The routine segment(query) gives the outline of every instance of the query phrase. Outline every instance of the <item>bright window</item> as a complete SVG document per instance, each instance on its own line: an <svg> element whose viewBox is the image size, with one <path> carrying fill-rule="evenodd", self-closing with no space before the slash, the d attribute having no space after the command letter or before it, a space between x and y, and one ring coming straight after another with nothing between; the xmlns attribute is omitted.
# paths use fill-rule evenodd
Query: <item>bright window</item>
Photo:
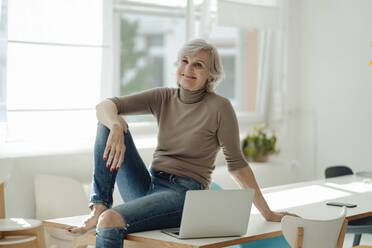
<svg viewBox="0 0 372 248"><path fill-rule="evenodd" d="M176 87L176 65L177 53L193 31L196 37L205 38L217 46L223 62L227 78L216 88L217 93L229 98L237 112L242 112L257 119L263 116L268 86L273 79L272 60L275 32L269 28L248 28L239 26L235 23L223 24L218 22L217 0L196 0L192 1L182 0L161 1L153 0L116 0L111 1L99 0L10 0L0 0L0 122L6 123L6 141L38 141L59 142L63 140L71 142L77 139L93 139L96 125L95 111L94 106L103 98L115 95L125 95L159 86ZM275 6L277 0L249 0L250 5ZM130 121L140 122L153 120L153 116L133 116ZM249 3L241 0L222 0L226 2ZM270 16L276 11L272 8L265 15ZM5 130L0 128L0 139ZM187 4L193 2L193 7Z"/></svg>
<svg viewBox="0 0 372 248"><path fill-rule="evenodd" d="M7 142L30 140L60 142L64 140L72 141L83 138L94 138L95 127L96 121L94 107L99 102L102 73L102 53L104 48L103 43L102 0L54 0L50 1L38 0L10 0L8 4L8 29L6 74Z"/></svg>
<svg viewBox="0 0 372 248"><path fill-rule="evenodd" d="M195 18L193 29L196 37L207 30L208 38L203 36L217 47L222 59L226 77L216 89L217 93L229 98L236 110L262 119L266 100L269 79L266 75L270 73L271 57L270 49L273 44L273 37L269 29L247 29L230 25L221 25L217 23L217 1L209 1L208 11L209 19L207 25L203 18L205 5L203 1L194 1L193 15L188 14L187 1L169 1L173 3L168 5L166 1L128 1L122 0L115 3L114 11L118 24L114 32L121 34L116 41L118 49L113 53L120 57L115 60L118 74L116 83L119 85L115 94L123 96L154 87L176 87L176 68L177 52L187 39L188 24L190 23L190 18ZM130 121L143 121L154 120L149 116L127 116L126 119ZM251 1L250 4L275 5L276 1Z"/></svg>
<svg viewBox="0 0 372 248"><path fill-rule="evenodd" d="M7 1L5 0L0 0L0 124L5 122L6 120L6 54L7 48L6 50L7 42L6 38L7 28ZM1 140L1 134L0 136L0 142Z"/></svg>
<svg viewBox="0 0 372 248"><path fill-rule="evenodd" d="M180 49L186 38L185 34L186 22L184 8L180 7L174 7L136 3L122 1L120 4L116 5L116 17L119 23L118 30L113 31L120 33L119 39L116 41L119 43L118 50L113 53L117 56L121 57L115 60L120 62L116 65L119 69L119 91L117 95L125 96L133 93L155 87L175 87L176 73L176 51ZM146 115L142 116L126 116L127 121L150 121L155 119L151 116ZM187 1L178 1L178 4L182 3Z"/></svg>

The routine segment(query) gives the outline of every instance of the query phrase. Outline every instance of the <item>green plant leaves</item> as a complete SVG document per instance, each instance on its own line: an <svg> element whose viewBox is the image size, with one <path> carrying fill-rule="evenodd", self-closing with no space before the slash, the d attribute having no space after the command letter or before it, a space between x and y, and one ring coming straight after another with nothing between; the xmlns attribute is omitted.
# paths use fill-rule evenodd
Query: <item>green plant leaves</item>
<svg viewBox="0 0 372 248"><path fill-rule="evenodd" d="M243 143L242 149L243 153L248 160L256 160L259 158L264 157L268 155L275 154L279 154L280 150L275 148L276 143L277 139L274 133L271 137L268 137L268 136L263 125L259 125L261 126L255 127L253 129L253 133L248 135L244 138Z"/></svg>

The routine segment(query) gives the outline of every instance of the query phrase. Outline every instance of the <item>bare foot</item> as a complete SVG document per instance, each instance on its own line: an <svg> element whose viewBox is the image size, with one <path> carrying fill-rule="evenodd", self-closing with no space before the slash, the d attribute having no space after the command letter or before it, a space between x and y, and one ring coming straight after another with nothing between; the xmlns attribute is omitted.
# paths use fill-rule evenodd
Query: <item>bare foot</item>
<svg viewBox="0 0 372 248"><path fill-rule="evenodd" d="M82 225L77 227L70 227L66 229L69 232L73 234L81 235L94 228L95 228L98 222L99 216L108 208L104 205L102 204L95 204L94 203L93 208L88 218L84 221Z"/></svg>

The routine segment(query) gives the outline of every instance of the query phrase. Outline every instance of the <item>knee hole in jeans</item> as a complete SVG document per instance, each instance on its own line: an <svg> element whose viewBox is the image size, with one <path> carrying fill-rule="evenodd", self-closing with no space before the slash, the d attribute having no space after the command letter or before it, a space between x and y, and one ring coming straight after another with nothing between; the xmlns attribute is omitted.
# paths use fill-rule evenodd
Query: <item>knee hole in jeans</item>
<svg viewBox="0 0 372 248"><path fill-rule="evenodd" d="M112 209L108 209L110 210L107 210L101 214L98 221L97 228L109 228L122 227L126 227L126 222L121 215L121 214L116 211Z"/></svg>

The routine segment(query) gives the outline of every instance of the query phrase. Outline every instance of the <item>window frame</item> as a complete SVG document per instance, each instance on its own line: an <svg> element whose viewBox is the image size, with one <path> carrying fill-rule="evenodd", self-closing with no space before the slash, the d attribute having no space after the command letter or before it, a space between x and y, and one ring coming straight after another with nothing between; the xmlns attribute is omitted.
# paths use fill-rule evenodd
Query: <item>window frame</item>
<svg viewBox="0 0 372 248"><path fill-rule="evenodd" d="M0 31L0 47L1 51L0 52L0 104L0 127L1 129L5 122L6 124L7 118L7 106L6 102L7 100L6 89L7 91L6 82L6 68L7 60L6 62L7 54L7 0L0 0L1 1L0 6L0 29L4 29ZM3 47L4 47L4 50L1 49ZM3 36L1 36L2 33Z"/></svg>
<svg viewBox="0 0 372 248"><path fill-rule="evenodd" d="M103 39L102 70L102 76L100 93L101 99L116 95L119 90L119 77L120 72L119 68L120 54L118 51L119 47L120 35L114 31L119 29L120 19L118 12L119 5L112 0L108 1L103 1ZM243 132L252 125L263 123L267 121L270 88L275 77L273 67L275 67L274 62L270 62L265 68L266 74L270 72L270 78L265 78L266 81L260 96L258 96L261 100L258 108L256 112L252 113L241 111L236 111L235 110L241 131ZM150 14L161 14L162 16L167 13L171 16L184 16L186 20L192 13L185 11L181 12L179 7L168 7L145 4L140 5L145 5L150 8L144 8L138 13L146 13L153 8L157 9ZM157 130L157 125L155 121L149 122L141 122L129 123L133 132L141 136L152 136L156 134ZM277 35L272 35L270 50L266 56L273 56L270 61L277 61L277 52L273 49L280 39ZM237 83L244 84L244 79L240 70L244 70L241 58L237 57L236 63L238 67L236 71L236 75ZM0 141L6 130L6 121L3 131L0 125ZM197 19L200 13L194 13ZM160 9L166 9L166 12L161 12ZM137 3L130 3L132 7Z"/></svg>
<svg viewBox="0 0 372 248"><path fill-rule="evenodd" d="M179 17L182 13L181 8L173 7L168 7L152 4L118 1L112 8L114 24L113 27L114 38L113 47L114 72L115 71L113 84L114 88L113 95L118 95L120 84L119 76L120 56L119 50L120 38L118 34L120 19L120 11L126 10L135 13L158 15L165 16L163 15L174 16L177 12ZM270 78L266 76L263 79L261 91L256 94L260 94L256 98L259 99L255 112L239 111L235 110L240 128L267 122L268 107L269 99L268 101L269 90L271 86ZM157 129L156 121L151 121L147 122L136 122L130 123L132 129L143 135L150 134ZM275 59L268 60L269 56L274 56L272 46L276 43L275 36L272 36L268 48L264 57L265 62L259 62L266 65L262 70L262 75L268 75L269 72L273 75L273 71L270 71L273 67L272 62ZM236 65L239 65L236 71L237 87L236 92L240 87L244 86L244 77L241 72L244 70L244 62L240 56L236 56ZM185 8L184 13L186 23L191 18L199 18L200 14L199 12L192 13ZM239 49L242 49L243 43L238 41ZM244 35L244 31L241 31L241 36ZM191 28L190 25L186 25L187 28ZM190 31L186 29L187 35ZM136 11L136 6L140 8ZM242 100L238 96L238 101Z"/></svg>

